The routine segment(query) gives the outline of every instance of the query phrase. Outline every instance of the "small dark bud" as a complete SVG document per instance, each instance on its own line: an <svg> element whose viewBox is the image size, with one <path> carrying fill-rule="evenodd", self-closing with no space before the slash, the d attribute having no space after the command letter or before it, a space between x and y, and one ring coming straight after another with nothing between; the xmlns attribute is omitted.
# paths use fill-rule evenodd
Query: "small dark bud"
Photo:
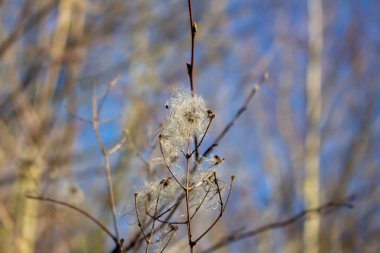
<svg viewBox="0 0 380 253"><path fill-rule="evenodd" d="M224 158L222 158L217 155L214 156L214 161L216 165L218 164L222 164L220 163L224 162Z"/></svg>
<svg viewBox="0 0 380 253"><path fill-rule="evenodd" d="M190 63L186 63L188 75L191 75L191 64Z"/></svg>
<svg viewBox="0 0 380 253"><path fill-rule="evenodd" d="M173 231L177 231L178 230L178 226L171 224L169 224L169 226Z"/></svg>
<svg viewBox="0 0 380 253"><path fill-rule="evenodd" d="M196 22L194 20L192 27L192 34L195 35L198 30L198 27Z"/></svg>
<svg viewBox="0 0 380 253"><path fill-rule="evenodd" d="M208 118L212 119L216 117L216 114L211 111L212 110L207 110Z"/></svg>
<svg viewBox="0 0 380 253"><path fill-rule="evenodd" d="M170 178L166 179L164 179L160 182L160 186L161 185L165 188L169 186L170 184Z"/></svg>
<svg viewBox="0 0 380 253"><path fill-rule="evenodd" d="M137 197L138 195L137 191L136 193L135 191L134 196Z"/></svg>
<svg viewBox="0 0 380 253"><path fill-rule="evenodd" d="M232 182L234 179L235 181L235 176L233 174L231 177Z"/></svg>

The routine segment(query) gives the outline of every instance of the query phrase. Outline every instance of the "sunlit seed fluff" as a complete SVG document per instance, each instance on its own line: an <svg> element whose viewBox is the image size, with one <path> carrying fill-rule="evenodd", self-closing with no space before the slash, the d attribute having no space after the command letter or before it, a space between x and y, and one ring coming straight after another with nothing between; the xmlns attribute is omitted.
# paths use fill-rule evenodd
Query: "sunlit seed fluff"
<svg viewBox="0 0 380 253"><path fill-rule="evenodd" d="M160 135L160 144L162 148L163 156L164 154L165 163L170 164L174 163L178 158L178 148L176 142L176 141L172 136L168 135L168 131L164 129Z"/></svg>
<svg viewBox="0 0 380 253"><path fill-rule="evenodd" d="M187 141L192 140L192 136L201 136L204 132L207 126L208 120L208 116L206 106L204 100L200 97L196 95L193 97L189 91L181 90L174 91L175 92L167 103L169 114L167 119L164 125L164 130L165 134L169 135L181 144L185 143Z"/></svg>
<svg viewBox="0 0 380 253"><path fill-rule="evenodd" d="M172 201L175 197L179 186L175 183L173 183L173 178L163 178L165 179L151 181L147 182L145 186L141 190L138 194L138 201L143 209L141 212L147 211L152 212L154 211L156 205L164 205ZM157 203L157 199L160 201Z"/></svg>

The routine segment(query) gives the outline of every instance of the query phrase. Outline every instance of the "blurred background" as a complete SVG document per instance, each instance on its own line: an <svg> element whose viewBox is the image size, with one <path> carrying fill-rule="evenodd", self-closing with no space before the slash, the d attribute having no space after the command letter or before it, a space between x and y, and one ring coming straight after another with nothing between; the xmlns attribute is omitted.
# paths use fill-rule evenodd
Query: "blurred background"
<svg viewBox="0 0 380 253"><path fill-rule="evenodd" d="M203 97L217 116L205 142L207 148L241 106L254 85L268 72L271 78L263 84L246 111L213 152L226 159L221 171L226 181L232 174L237 176L230 203L221 221L196 248L196 252L201 252L231 233L247 231L272 222L283 220L305 209L318 207L330 201L343 201L354 194L354 209L339 209L327 215L313 216L285 227L231 243L214 252L363 252L380 253L380 156L380 32L380 2L368 0L357 1L337 0L266 0L212 0L206 1L194 0L194 17L199 29L196 38L195 71L195 92ZM113 248L112 241L96 226L69 209L25 198L25 193L48 196L80 206L112 228L102 157L91 124L91 97L96 83L98 94L102 94L113 79L119 77L117 84L109 93L102 106L100 132L108 148L119 141L125 128L132 136L117 155L110 157L121 235L128 242L139 230L133 217L128 217L124 211L133 200L133 192L141 187L150 175L135 150L148 161L158 155L152 151L154 137L166 115L165 103L174 87L190 88L185 63L190 60L190 38L187 1L121 0L0 0L0 252L110 252ZM175 248L186 240L186 234L180 233L173 239L171 252L183 252ZM216 216L215 210L203 210L199 223L206 223Z"/></svg>

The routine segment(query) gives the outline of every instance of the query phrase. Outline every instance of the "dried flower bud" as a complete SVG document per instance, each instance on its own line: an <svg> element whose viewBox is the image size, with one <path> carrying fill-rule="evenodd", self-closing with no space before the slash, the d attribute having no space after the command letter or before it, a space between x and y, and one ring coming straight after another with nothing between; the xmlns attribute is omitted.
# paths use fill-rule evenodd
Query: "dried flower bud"
<svg viewBox="0 0 380 253"><path fill-rule="evenodd" d="M213 160L216 165L223 163L225 159L218 156L219 155L214 155Z"/></svg>
<svg viewBox="0 0 380 253"><path fill-rule="evenodd" d="M165 189L165 187L169 187L170 183L170 178L166 178L168 179L164 179L160 182L160 186L161 184Z"/></svg>
<svg viewBox="0 0 380 253"><path fill-rule="evenodd" d="M212 119L216 117L216 114L211 111L212 110L207 110L208 118Z"/></svg>

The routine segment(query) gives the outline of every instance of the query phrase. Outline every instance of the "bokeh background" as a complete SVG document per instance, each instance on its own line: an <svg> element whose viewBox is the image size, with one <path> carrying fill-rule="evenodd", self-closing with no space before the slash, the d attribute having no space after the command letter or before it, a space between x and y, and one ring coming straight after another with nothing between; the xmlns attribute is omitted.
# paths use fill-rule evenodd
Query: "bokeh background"
<svg viewBox="0 0 380 253"><path fill-rule="evenodd" d="M349 198L355 209L339 209L331 213L300 220L286 227L234 242L215 252L363 252L380 253L380 159L380 60L380 2L368 0L288 0L212 0L206 1L194 0L194 16L199 28L196 38L195 71L195 92L204 98L217 117L205 142L208 146L241 106L254 85L268 72L271 78L263 84L245 112L213 152L226 159L221 171L226 180L231 175L237 175L230 204L222 220L196 248L200 253L226 235L285 219L307 208L316 207L330 201L342 202ZM95 84L100 95L114 78L119 77L117 84L104 101L100 131L107 146L111 146L121 138L124 128L131 132L131 139L111 161L121 235L127 241L139 231L136 222L124 212L133 199L133 193L142 186L149 176L135 149L148 161L158 155L152 151L155 136L166 114L164 104L175 87L190 88L185 64L190 58L190 38L187 1L121 0L0 0L0 252L110 252L113 248L112 242L94 225L68 209L24 198L26 193L53 197L78 205L112 227L102 160L91 124L91 98ZM171 252L184 252L177 249L187 236L180 232L173 240ZM208 223L216 214L212 208L203 212L198 224Z"/></svg>

